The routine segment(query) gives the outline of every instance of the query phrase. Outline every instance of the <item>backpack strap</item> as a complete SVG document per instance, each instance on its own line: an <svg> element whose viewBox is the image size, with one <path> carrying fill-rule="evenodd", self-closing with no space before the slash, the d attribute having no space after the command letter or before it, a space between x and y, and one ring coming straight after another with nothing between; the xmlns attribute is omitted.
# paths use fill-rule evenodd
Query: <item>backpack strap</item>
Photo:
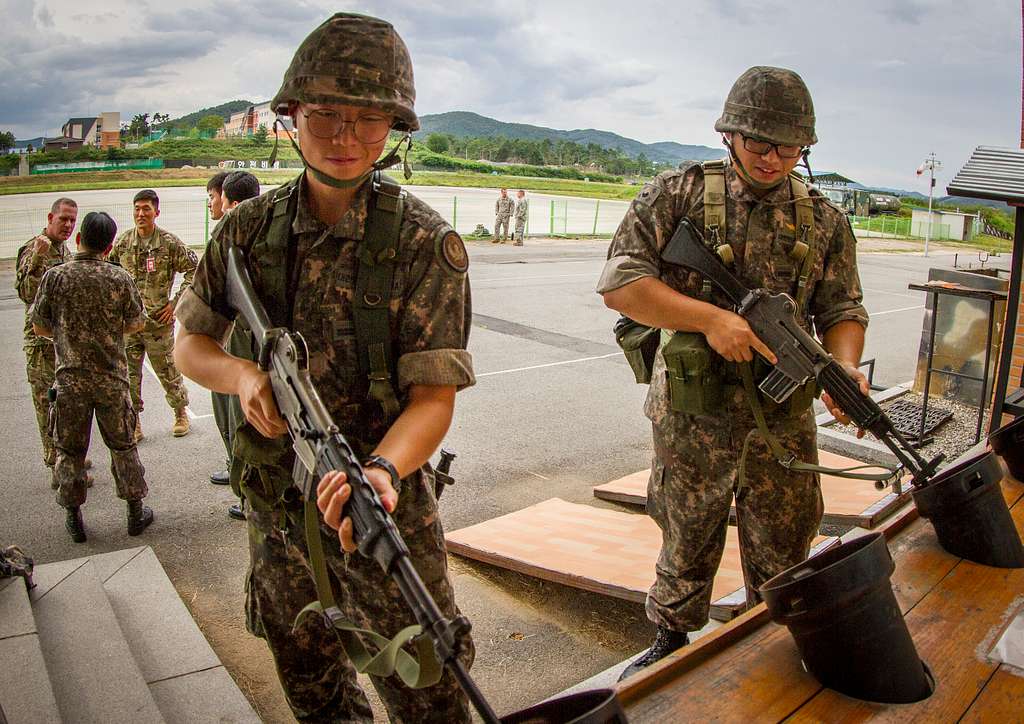
<svg viewBox="0 0 1024 724"><path fill-rule="evenodd" d="M790 175L791 192L794 199L796 223L799 235L790 256L801 265L795 299L798 310L803 311L807 299L808 279L813 268L815 255L814 208L806 184L795 175Z"/></svg>
<svg viewBox="0 0 1024 724"><path fill-rule="evenodd" d="M290 269L289 248L292 222L296 215L298 198L298 178L278 188L275 194L268 221L267 232L252 244L250 255L259 261L260 286L271 320L275 326L290 327L292 303L288 294L288 282Z"/></svg>
<svg viewBox="0 0 1024 724"><path fill-rule="evenodd" d="M704 176L704 233L706 241L716 249L724 241L723 237L726 219L725 159L706 161L702 164Z"/></svg>
<svg viewBox="0 0 1024 724"><path fill-rule="evenodd" d="M400 407L393 380L396 376L396 363L392 348L392 338L389 320L389 308L395 269L398 257L399 235L403 216L405 193L399 185L377 171L372 180L373 188L364 239L358 253L358 265L352 306L360 375L366 375L369 382L368 397L380 405L389 424L399 415Z"/></svg>

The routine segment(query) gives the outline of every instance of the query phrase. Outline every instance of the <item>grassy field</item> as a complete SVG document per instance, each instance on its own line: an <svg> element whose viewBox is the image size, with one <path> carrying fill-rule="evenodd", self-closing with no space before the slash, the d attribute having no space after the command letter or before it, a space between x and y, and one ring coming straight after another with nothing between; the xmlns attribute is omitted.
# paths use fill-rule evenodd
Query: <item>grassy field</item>
<svg viewBox="0 0 1024 724"><path fill-rule="evenodd" d="M0 195L43 192L73 191L95 189L124 189L141 187L204 186L217 169L195 168L177 169L105 171L39 175L24 177L0 177ZM447 172L415 171L409 184L429 186L523 189L576 197L629 200L637 193L638 187L625 184L615 184L558 179ZM265 184L280 184L298 173L297 169L272 171L249 169ZM389 171L392 177L404 184L400 167Z"/></svg>

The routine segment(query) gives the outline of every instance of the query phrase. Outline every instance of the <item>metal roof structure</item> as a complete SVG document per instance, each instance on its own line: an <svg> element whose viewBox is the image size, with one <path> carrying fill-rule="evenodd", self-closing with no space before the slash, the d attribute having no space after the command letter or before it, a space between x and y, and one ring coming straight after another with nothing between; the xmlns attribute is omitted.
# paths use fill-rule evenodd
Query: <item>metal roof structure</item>
<svg viewBox="0 0 1024 724"><path fill-rule="evenodd" d="M951 195L993 200L1016 204L1024 204L1024 149L987 146L978 146L965 165L956 175L947 187L947 193Z"/></svg>
<svg viewBox="0 0 1024 724"><path fill-rule="evenodd" d="M814 174L815 183L836 186L859 185L854 181L835 171L823 171ZM807 174L801 171L797 171L805 178L807 178Z"/></svg>

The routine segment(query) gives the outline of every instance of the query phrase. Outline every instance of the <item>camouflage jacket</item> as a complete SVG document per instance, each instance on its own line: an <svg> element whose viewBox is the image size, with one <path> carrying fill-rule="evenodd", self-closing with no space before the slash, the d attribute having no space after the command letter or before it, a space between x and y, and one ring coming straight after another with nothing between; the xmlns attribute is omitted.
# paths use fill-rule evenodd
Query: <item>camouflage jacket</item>
<svg viewBox="0 0 1024 724"><path fill-rule="evenodd" d="M66 261L68 254L68 248L64 242L53 242L43 232L29 241L19 249L17 256L16 281L16 290L20 299L26 304L23 345L26 350L34 347L51 345L52 341L36 336L32 329L30 308L36 296L42 277L49 269ZM38 239L45 239L50 245L44 253L36 253L34 246Z"/></svg>
<svg viewBox="0 0 1024 724"><path fill-rule="evenodd" d="M292 329L302 334L308 347L310 376L327 408L345 435L365 442L379 440L388 429L375 405L365 405L369 382L359 374L352 305L359 249L366 224L370 182L360 188L349 211L332 227L321 223L309 210L304 176L299 184L297 210L292 226L291 243L296 244L297 283L294 290ZM461 389L475 383L470 355L466 350L471 319L470 293L467 275L468 259L461 239L437 213L412 195L406 196L390 305L393 359L397 361L397 393L404 408L410 385L453 385ZM259 259L247 255L253 243L266 233L273 197L272 190L235 208L215 229L198 268L192 288L186 291L176 314L181 324L191 332L201 333L223 342L235 316L226 298L226 257L232 244L245 251L255 287L261 296ZM276 301L263 297L264 306L273 310Z"/></svg>
<svg viewBox="0 0 1024 724"><path fill-rule="evenodd" d="M515 202L514 215L516 221L526 221L528 217L528 213L529 199L525 197L524 198Z"/></svg>
<svg viewBox="0 0 1024 724"><path fill-rule="evenodd" d="M513 198L507 196L503 197L499 196L495 203L495 213L498 218L507 218L511 216L514 210L515 204Z"/></svg>
<svg viewBox="0 0 1024 724"><path fill-rule="evenodd" d="M56 379L58 388L85 384L122 393L128 389L128 373L123 330L144 320L141 297L130 275L118 265L91 253L78 253L70 261L51 270L44 275L31 311L32 322L53 331L56 356Z"/></svg>
<svg viewBox="0 0 1024 724"><path fill-rule="evenodd" d="M701 275L661 261L660 254L682 218L688 218L699 231L704 229L704 182L702 167L697 163L686 168L662 172L636 196L614 235L597 289L602 294L647 276L656 277L678 292L727 308L731 305L718 292L704 293ZM733 271L745 285L795 295L800 265L789 256L797 239L793 198L789 183L783 183L759 199L730 166L726 167L726 220L725 239L733 249L735 260ZM820 336L839 321L852 320L866 326L868 322L856 262L856 240L845 214L814 189L810 192L814 203L814 261L808 282L806 309L798 316L805 329L814 328ZM647 407L648 414L656 422L667 410L663 359L657 355Z"/></svg>
<svg viewBox="0 0 1024 724"><path fill-rule="evenodd" d="M140 238L136 227L124 232L115 241L108 260L120 264L134 279L142 298L146 313L152 315L170 302L170 293L177 273L183 274L182 285L172 301L176 305L185 290L192 282L198 262L195 252L190 249L175 235L156 226L150 238Z"/></svg>

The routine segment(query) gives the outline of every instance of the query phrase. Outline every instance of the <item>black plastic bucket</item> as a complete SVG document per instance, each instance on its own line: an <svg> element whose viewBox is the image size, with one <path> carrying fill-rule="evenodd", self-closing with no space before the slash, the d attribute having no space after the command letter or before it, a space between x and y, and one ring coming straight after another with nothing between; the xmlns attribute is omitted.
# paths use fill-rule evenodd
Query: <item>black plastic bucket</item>
<svg viewBox="0 0 1024 724"><path fill-rule="evenodd" d="M1008 568L1024 568L1024 549L1003 495L1000 484L1003 472L993 452L987 451L940 472L926 487L913 490L913 497L920 515L931 521L941 546L952 554L980 564Z"/></svg>
<svg viewBox="0 0 1024 724"><path fill-rule="evenodd" d="M1001 427L989 436L989 441L993 451L1003 459L1007 466L1011 475L1019 481L1024 482L1024 415Z"/></svg>
<svg viewBox="0 0 1024 724"><path fill-rule="evenodd" d="M890 576L895 567L882 534L873 533L824 552L783 572L765 583L760 590L773 620L787 627L795 641L808 671L824 685L848 696L870 701L890 703L912 703L928 697L934 688L931 675L918 656L892 589Z"/></svg>
<svg viewBox="0 0 1024 724"><path fill-rule="evenodd" d="M501 718L502 724L629 724L613 689L595 689L565 696L543 702Z"/></svg>

